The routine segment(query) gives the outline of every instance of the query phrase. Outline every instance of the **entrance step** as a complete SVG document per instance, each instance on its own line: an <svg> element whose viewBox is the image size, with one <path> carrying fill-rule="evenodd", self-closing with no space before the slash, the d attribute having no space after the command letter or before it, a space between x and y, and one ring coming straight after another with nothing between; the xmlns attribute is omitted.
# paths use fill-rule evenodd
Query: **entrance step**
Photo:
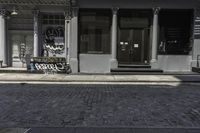
<svg viewBox="0 0 200 133"><path fill-rule="evenodd" d="M200 67L192 67L192 71L195 72L196 72L200 73Z"/></svg>
<svg viewBox="0 0 200 133"><path fill-rule="evenodd" d="M149 65L143 64L145 65L140 65L126 64L119 64L118 67L121 68L151 68L151 66Z"/></svg>
<svg viewBox="0 0 200 133"><path fill-rule="evenodd" d="M117 73L140 73L138 72L147 73L161 73L164 71L160 69L143 68L114 68L116 69L111 69L111 73L115 74L114 73L116 74Z"/></svg>

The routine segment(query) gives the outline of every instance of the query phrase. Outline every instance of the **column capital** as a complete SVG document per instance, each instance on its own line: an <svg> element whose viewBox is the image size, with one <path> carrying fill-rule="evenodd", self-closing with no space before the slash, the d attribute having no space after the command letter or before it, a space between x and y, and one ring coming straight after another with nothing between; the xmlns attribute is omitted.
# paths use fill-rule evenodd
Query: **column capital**
<svg viewBox="0 0 200 133"><path fill-rule="evenodd" d="M76 6L77 4L77 0L71 0L71 2L72 6Z"/></svg>
<svg viewBox="0 0 200 133"><path fill-rule="evenodd" d="M64 11L65 20L71 20L72 14L71 8L69 7L70 8Z"/></svg>
<svg viewBox="0 0 200 133"><path fill-rule="evenodd" d="M153 11L154 15L158 15L160 10L160 7L156 7L152 9L154 10Z"/></svg>
<svg viewBox="0 0 200 133"><path fill-rule="evenodd" d="M4 9L0 9L0 15L3 16L3 17L8 19L8 18L10 14L10 12L3 8Z"/></svg>
<svg viewBox="0 0 200 133"><path fill-rule="evenodd" d="M32 10L33 15L35 16L39 16L40 11L37 9L33 9L35 10Z"/></svg>
<svg viewBox="0 0 200 133"><path fill-rule="evenodd" d="M113 15L117 15L119 8L117 7L113 7L112 10Z"/></svg>
<svg viewBox="0 0 200 133"><path fill-rule="evenodd" d="M66 8L65 8L64 12L65 20L70 21L72 17L72 5L71 0L67 0Z"/></svg>
<svg viewBox="0 0 200 133"><path fill-rule="evenodd" d="M6 9L0 9L0 15L5 16L6 14Z"/></svg>

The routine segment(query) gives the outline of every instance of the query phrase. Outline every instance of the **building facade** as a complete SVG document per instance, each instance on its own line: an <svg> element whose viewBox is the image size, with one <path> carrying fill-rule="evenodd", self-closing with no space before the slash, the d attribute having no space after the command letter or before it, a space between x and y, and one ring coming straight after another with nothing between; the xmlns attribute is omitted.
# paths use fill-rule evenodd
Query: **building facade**
<svg viewBox="0 0 200 133"><path fill-rule="evenodd" d="M181 0L167 0L163 1L159 0L100 0L0 0L0 58L3 62L3 66L8 67L26 67L26 58L37 57L65 57L71 68L73 73L110 73L112 69L116 69L121 66L135 66L133 65L143 66L147 65L154 69L159 69L165 71L191 71L192 67L197 65L197 57L200 53L200 2L196 0L185 1Z"/></svg>

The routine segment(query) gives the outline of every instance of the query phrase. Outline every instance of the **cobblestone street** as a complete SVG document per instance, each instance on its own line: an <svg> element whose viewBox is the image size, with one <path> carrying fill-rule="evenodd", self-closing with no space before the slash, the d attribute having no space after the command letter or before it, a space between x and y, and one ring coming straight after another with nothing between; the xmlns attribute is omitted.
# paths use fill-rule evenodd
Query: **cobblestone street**
<svg viewBox="0 0 200 133"><path fill-rule="evenodd" d="M58 127L77 126L86 127L90 126L95 127L99 127L103 126L110 127L183 127L200 127L200 84L184 84L176 86L174 85L100 85L48 85L43 84L39 85L33 84L0 84L0 127Z"/></svg>

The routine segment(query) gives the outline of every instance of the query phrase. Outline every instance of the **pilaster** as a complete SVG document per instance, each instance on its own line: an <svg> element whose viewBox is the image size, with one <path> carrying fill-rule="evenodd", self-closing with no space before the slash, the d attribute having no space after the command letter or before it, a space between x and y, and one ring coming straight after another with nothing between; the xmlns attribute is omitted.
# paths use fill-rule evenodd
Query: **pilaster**
<svg viewBox="0 0 200 133"><path fill-rule="evenodd" d="M119 67L118 66L117 57L117 22L118 12L119 8L116 8L116 7L112 9L112 29L111 38L112 36L111 41L111 56L110 65L110 69L115 68Z"/></svg>
<svg viewBox="0 0 200 133"><path fill-rule="evenodd" d="M6 19L7 13L6 9L0 9L0 60L4 61L3 62L3 66L7 66L7 50L8 52L6 45Z"/></svg>
<svg viewBox="0 0 200 133"><path fill-rule="evenodd" d="M39 55L39 10L33 10L34 20L34 26L33 24L34 28L34 48L33 55L34 57L38 57Z"/></svg>
<svg viewBox="0 0 200 133"><path fill-rule="evenodd" d="M157 7L153 9L153 14L154 12L153 19L153 28L152 33L153 31L152 38L152 50L151 55L152 53L151 58L151 64L152 68L156 68L158 67L157 58L158 40L158 16L160 9L161 8Z"/></svg>
<svg viewBox="0 0 200 133"><path fill-rule="evenodd" d="M72 7L72 11L71 26L71 42L69 50L70 48L70 64L72 72L73 73L78 73L78 14L79 8L77 7Z"/></svg>

